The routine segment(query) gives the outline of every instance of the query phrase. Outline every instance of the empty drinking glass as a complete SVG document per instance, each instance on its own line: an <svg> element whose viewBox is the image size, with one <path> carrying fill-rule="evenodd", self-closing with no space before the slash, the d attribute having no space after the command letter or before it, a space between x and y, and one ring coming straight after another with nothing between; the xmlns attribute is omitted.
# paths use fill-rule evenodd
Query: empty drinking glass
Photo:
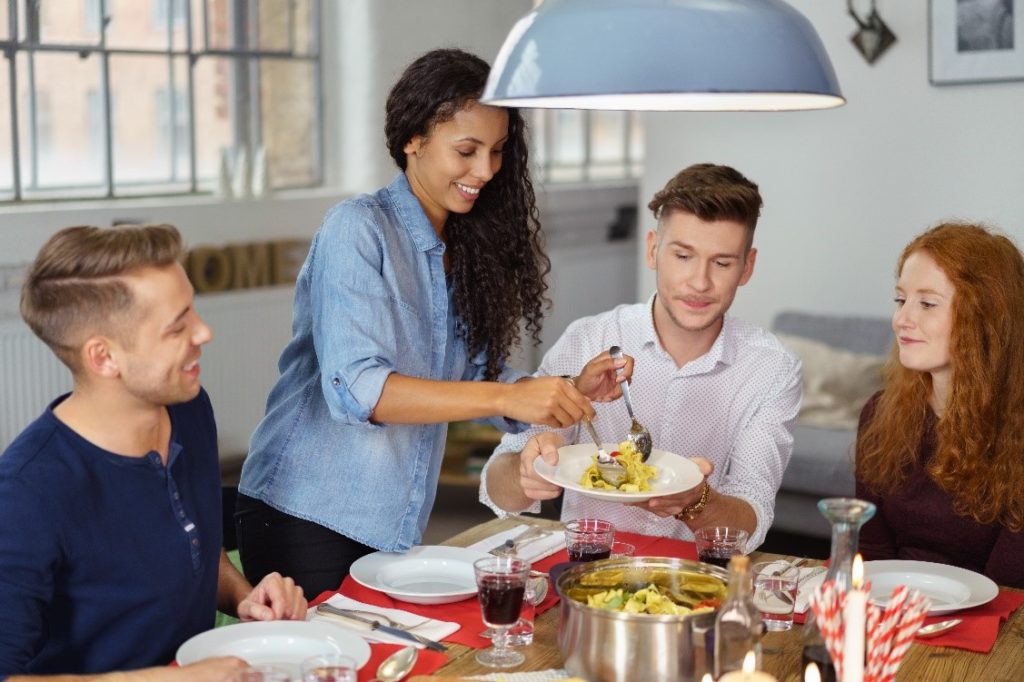
<svg viewBox="0 0 1024 682"><path fill-rule="evenodd" d="M520 665L525 659L524 655L509 648L509 630L519 619L530 570L530 563L513 556L491 556L474 561L474 568L483 622L493 630L493 646L476 654L477 662L488 667L505 668Z"/></svg>
<svg viewBox="0 0 1024 682"><path fill-rule="evenodd" d="M768 561L758 563L753 566L754 580L754 603L760 612L763 625L767 631L788 631L793 625L794 611L799 584L800 569L785 561Z"/></svg>
<svg viewBox="0 0 1024 682"><path fill-rule="evenodd" d="M249 666L235 674L230 678L231 682L291 682L292 678L289 671L281 667L270 665L258 665L254 666Z"/></svg>
<svg viewBox="0 0 1024 682"><path fill-rule="evenodd" d="M302 682L357 682L357 672L358 668L356 662L352 657L341 654L325 654L304 659L301 666L302 674Z"/></svg>

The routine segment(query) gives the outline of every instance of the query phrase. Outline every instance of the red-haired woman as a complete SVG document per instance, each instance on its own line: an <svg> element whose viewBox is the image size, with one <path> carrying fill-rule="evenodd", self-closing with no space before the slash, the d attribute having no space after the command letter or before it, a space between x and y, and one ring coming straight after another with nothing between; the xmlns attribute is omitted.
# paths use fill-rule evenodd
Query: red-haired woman
<svg viewBox="0 0 1024 682"><path fill-rule="evenodd" d="M879 513L862 529L860 547L866 559L903 559L941 562L983 573L1002 585L1024 587L1024 386L1024 261L1018 248L1007 238L974 224L940 224L917 237L905 248L899 260L893 327L897 341L888 365L885 388L868 402L861 416L856 449L857 497L875 502Z"/></svg>

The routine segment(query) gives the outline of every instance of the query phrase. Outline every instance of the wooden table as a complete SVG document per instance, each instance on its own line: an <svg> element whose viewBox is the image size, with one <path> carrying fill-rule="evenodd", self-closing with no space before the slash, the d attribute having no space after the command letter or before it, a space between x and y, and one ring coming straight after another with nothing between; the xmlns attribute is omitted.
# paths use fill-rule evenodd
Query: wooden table
<svg viewBox="0 0 1024 682"><path fill-rule="evenodd" d="M1020 608L1002 626L995 646L990 654L978 654L959 649L916 644L912 646L900 669L897 679L901 682L960 681L975 680L987 682L1018 682L1024 678L1024 608ZM802 680L800 668L802 650L800 626L786 632L768 633L763 640L763 667L782 682L798 682ZM557 643L559 610L556 606L536 618L534 644L521 650L526 656L525 664L508 672L541 670L561 667L563 662ZM471 528L443 543L454 546L467 546L525 521L548 527L560 527L557 522L531 518L527 519L495 519ZM475 649L452 643L449 647L449 661L434 674L438 677L447 678L486 674L495 672L477 664L474 658ZM772 559L775 555L756 552L751 557L755 560ZM431 680L435 677L420 676L412 678L411 682Z"/></svg>

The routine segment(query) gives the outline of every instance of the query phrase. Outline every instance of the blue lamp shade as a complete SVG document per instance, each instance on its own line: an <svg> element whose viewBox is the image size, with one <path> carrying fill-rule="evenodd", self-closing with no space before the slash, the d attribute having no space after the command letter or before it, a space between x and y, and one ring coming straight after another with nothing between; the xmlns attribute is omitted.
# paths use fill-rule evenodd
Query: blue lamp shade
<svg viewBox="0 0 1024 682"><path fill-rule="evenodd" d="M821 41L808 19L782 0L546 0L512 28L495 61L481 101L492 105L541 108L674 111L751 110L771 111L831 108L844 103L832 65Z"/></svg>

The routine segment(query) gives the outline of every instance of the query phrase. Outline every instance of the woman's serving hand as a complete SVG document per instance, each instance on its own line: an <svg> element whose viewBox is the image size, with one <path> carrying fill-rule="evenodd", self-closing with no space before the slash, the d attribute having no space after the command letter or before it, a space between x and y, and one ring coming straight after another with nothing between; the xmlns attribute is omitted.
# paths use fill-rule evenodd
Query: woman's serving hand
<svg viewBox="0 0 1024 682"><path fill-rule="evenodd" d="M502 414L513 419L532 424L541 424L556 428L566 428L580 421L585 416L591 419L596 413L587 398L568 381L560 377L544 376L520 381L509 385Z"/></svg>
<svg viewBox="0 0 1024 682"><path fill-rule="evenodd" d="M610 402L618 398L622 395L620 383L631 379L634 366L634 360L631 356L625 355L619 360L613 359L607 350L588 362L574 381L576 388L588 398L596 402Z"/></svg>

